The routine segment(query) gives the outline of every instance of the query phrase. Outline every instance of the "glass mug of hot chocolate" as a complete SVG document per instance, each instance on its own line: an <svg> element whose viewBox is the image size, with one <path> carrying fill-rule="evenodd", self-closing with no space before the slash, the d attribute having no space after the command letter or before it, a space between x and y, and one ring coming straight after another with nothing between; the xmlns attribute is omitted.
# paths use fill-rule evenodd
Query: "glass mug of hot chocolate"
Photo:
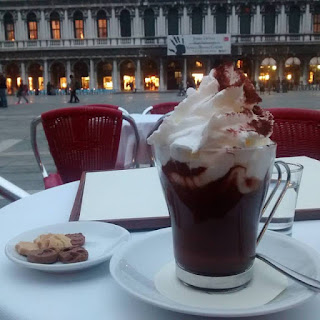
<svg viewBox="0 0 320 320"><path fill-rule="evenodd" d="M198 90L188 89L187 98L178 105L170 116L166 117L158 129L147 140L153 147L162 186L170 214L173 238L174 255L176 262L176 276L185 283L200 288L223 290L240 288L248 283L252 277L256 248L259 221L263 204L265 200L276 152L276 145L269 138L272 133L273 118L271 114L256 105L261 101L250 81L230 64L224 64L213 70L203 80Z"/></svg>

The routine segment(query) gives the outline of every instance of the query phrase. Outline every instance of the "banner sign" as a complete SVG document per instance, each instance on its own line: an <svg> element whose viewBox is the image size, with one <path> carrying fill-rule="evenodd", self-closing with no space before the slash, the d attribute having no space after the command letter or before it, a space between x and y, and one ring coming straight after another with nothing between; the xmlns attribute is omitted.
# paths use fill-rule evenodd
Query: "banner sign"
<svg viewBox="0 0 320 320"><path fill-rule="evenodd" d="M173 55L177 56L188 55L220 55L231 54L231 38L230 34L203 34L201 35L169 35L167 38L167 55Z"/></svg>

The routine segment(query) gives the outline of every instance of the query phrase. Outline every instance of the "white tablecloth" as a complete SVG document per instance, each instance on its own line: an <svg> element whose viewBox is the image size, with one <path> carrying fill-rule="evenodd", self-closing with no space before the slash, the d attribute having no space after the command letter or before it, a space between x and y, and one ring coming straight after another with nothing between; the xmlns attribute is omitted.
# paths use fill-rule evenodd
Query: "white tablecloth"
<svg viewBox="0 0 320 320"><path fill-rule="evenodd" d="M97 267L82 272L70 274L49 274L21 268L8 260L4 253L4 248L7 241L16 235L27 230L46 225L68 221L77 188L78 181L38 193L18 201L0 210L0 320L52 320L63 319L122 320L174 320L209 319L204 317L199 317L171 312L149 305L132 297L119 287L112 278L108 270L109 263L104 263ZM254 318L260 320L314 320L319 319L320 309L320 298L316 298L298 307L278 313ZM320 221L296 222L293 229L293 236L320 251L320 237L319 233ZM144 233L134 233L133 238L141 237ZM252 318L240 318L251 320Z"/></svg>
<svg viewBox="0 0 320 320"><path fill-rule="evenodd" d="M138 130L140 137L140 142L138 151L137 160L139 164L150 164L150 159L147 147L146 139L148 135L153 128L157 121L162 115L152 114L143 115L141 114L129 114L135 120ZM135 137L133 129L127 121L123 121L121 136L118 153L117 162L117 166L122 167L127 167L131 162L131 157L135 142Z"/></svg>

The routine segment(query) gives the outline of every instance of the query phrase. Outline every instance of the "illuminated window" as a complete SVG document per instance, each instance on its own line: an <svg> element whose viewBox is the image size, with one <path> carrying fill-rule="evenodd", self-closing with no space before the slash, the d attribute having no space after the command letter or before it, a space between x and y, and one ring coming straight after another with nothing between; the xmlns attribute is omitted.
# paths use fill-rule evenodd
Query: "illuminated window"
<svg viewBox="0 0 320 320"><path fill-rule="evenodd" d="M200 61L196 61L195 63L196 67L200 67L201 68L202 67L202 63Z"/></svg>
<svg viewBox="0 0 320 320"><path fill-rule="evenodd" d="M237 60L236 67L239 69L243 68L243 61L241 60Z"/></svg>
<svg viewBox="0 0 320 320"><path fill-rule="evenodd" d="M84 24L82 12L78 11L74 14L74 26L75 38L78 39L84 39Z"/></svg>
<svg viewBox="0 0 320 320"><path fill-rule="evenodd" d="M38 39L38 32L36 16L32 11L31 13L29 13L27 17L28 31L28 36L30 40L34 40Z"/></svg>
<svg viewBox="0 0 320 320"><path fill-rule="evenodd" d="M44 90L44 78L42 77L38 77L38 86L39 90Z"/></svg>
<svg viewBox="0 0 320 320"><path fill-rule="evenodd" d="M28 84L29 90L33 90L33 78L32 77L28 77Z"/></svg>
<svg viewBox="0 0 320 320"><path fill-rule="evenodd" d="M104 11L100 10L97 15L97 19L98 35L99 38L106 38L107 36L107 22L106 13Z"/></svg>
<svg viewBox="0 0 320 320"><path fill-rule="evenodd" d="M51 35L51 38L54 39L59 39L61 38L60 27L60 17L58 13L57 12L53 12L50 16Z"/></svg>
<svg viewBox="0 0 320 320"><path fill-rule="evenodd" d="M14 27L14 22L11 14L7 13L6 13L4 17L5 35L5 39L9 41L13 41L15 40Z"/></svg>
<svg viewBox="0 0 320 320"><path fill-rule="evenodd" d="M192 77L194 78L194 81L197 87L199 86L202 80L204 75L202 74L204 73L192 73Z"/></svg>
<svg viewBox="0 0 320 320"><path fill-rule="evenodd" d="M109 90L113 89L113 84L112 77L110 76L107 76L103 77L103 88Z"/></svg>
<svg viewBox="0 0 320 320"><path fill-rule="evenodd" d="M88 89L89 87L90 78L89 76L87 77L81 77L81 85L83 86L80 86L84 89Z"/></svg>
<svg viewBox="0 0 320 320"><path fill-rule="evenodd" d="M313 32L316 33L320 33L320 6L316 6L315 9L313 17Z"/></svg>
<svg viewBox="0 0 320 320"><path fill-rule="evenodd" d="M133 76L125 75L123 76L124 90L127 91L132 91L135 87L135 77Z"/></svg>
<svg viewBox="0 0 320 320"><path fill-rule="evenodd" d="M155 76L148 76L144 78L145 85L145 89L147 90L154 91L158 89L160 81L159 82L159 77Z"/></svg>
<svg viewBox="0 0 320 320"><path fill-rule="evenodd" d="M60 88L64 89L67 88L67 78L65 77L61 77L60 80Z"/></svg>
<svg viewBox="0 0 320 320"><path fill-rule="evenodd" d="M21 77L18 77L17 80L17 87L19 87L21 83Z"/></svg>

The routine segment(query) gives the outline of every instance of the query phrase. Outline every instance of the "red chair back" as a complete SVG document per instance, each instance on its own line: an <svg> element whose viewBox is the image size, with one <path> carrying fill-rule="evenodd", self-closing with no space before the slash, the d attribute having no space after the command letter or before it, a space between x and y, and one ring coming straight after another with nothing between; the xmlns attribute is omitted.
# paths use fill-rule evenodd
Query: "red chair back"
<svg viewBox="0 0 320 320"><path fill-rule="evenodd" d="M153 108L150 111L151 114L165 114L174 110L174 108L180 103L178 102L164 102L166 103L162 103L154 105L153 104Z"/></svg>
<svg viewBox="0 0 320 320"><path fill-rule="evenodd" d="M44 113L41 116L44 130L48 143L50 151L63 183L79 180L83 171L104 170L114 169L116 163L122 125L122 112L118 110L110 108L92 107L81 106L83 107L66 108L54 110Z"/></svg>
<svg viewBox="0 0 320 320"><path fill-rule="evenodd" d="M312 158L320 160L320 111L304 109L286 108L272 108L268 110L273 114L275 122L273 134L270 138L277 143L277 157L304 156L312 157Z"/></svg>
<svg viewBox="0 0 320 320"><path fill-rule="evenodd" d="M90 105L81 106L84 107L105 107L114 109L118 110L119 108L119 106L107 104L88 104Z"/></svg>

